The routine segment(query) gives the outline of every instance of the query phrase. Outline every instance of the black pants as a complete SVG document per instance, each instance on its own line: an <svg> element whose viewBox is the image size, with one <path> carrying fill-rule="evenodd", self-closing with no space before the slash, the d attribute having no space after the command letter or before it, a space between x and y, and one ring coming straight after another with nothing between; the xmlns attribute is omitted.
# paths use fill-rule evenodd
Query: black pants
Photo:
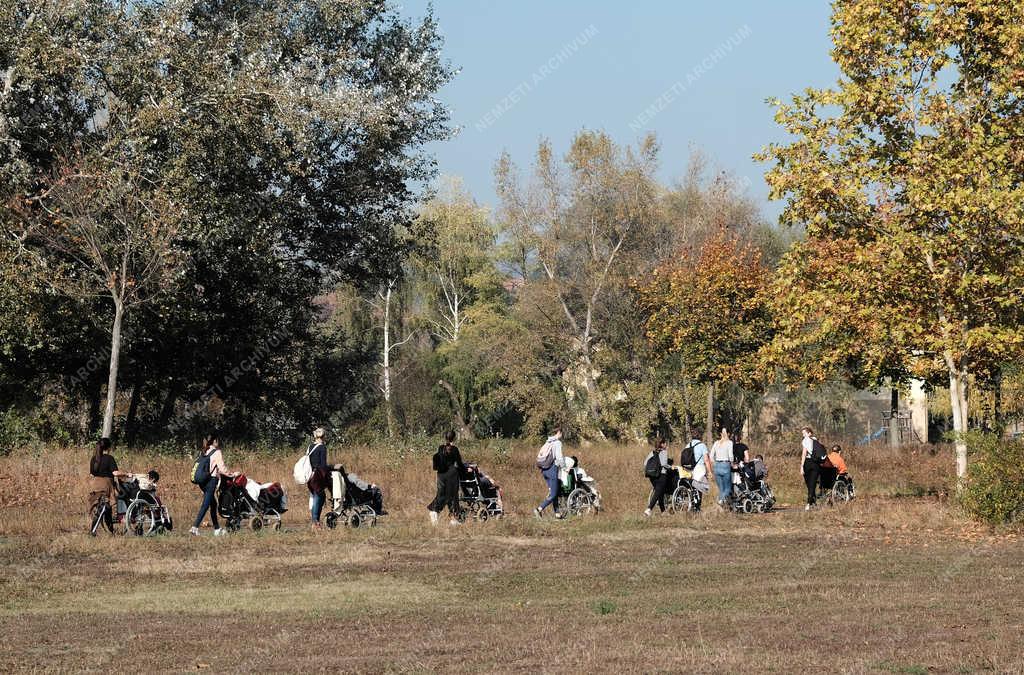
<svg viewBox="0 0 1024 675"><path fill-rule="evenodd" d="M653 509L654 505L657 504L661 512L665 512L664 498L669 482L667 474L661 474L658 478L649 478L653 489L653 492L649 500L648 509Z"/></svg>
<svg viewBox="0 0 1024 675"><path fill-rule="evenodd" d="M836 481L838 473L834 467L823 467L819 469L819 481L823 492L831 490Z"/></svg>
<svg viewBox="0 0 1024 675"><path fill-rule="evenodd" d="M458 468L454 466L445 472L437 474L437 490L435 498L428 507L429 511L441 512L446 505L451 515L456 515L459 511L459 481Z"/></svg>
<svg viewBox="0 0 1024 675"><path fill-rule="evenodd" d="M818 463L811 461L804 461L803 466L803 474L807 490L807 504L812 505L816 504L816 492L819 479L820 467Z"/></svg>

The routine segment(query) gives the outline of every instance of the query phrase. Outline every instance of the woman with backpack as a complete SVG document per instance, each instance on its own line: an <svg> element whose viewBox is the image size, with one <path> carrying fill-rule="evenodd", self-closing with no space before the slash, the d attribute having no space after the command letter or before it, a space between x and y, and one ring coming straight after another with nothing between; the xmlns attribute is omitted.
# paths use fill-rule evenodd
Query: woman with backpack
<svg viewBox="0 0 1024 675"><path fill-rule="evenodd" d="M824 447L816 437L810 427L802 427L801 475L807 488L807 503L804 509L809 511L816 504L816 493L820 475L821 465L827 455Z"/></svg>
<svg viewBox="0 0 1024 675"><path fill-rule="evenodd" d="M647 455L644 465L645 476L651 481L652 491L644 516L649 518L656 503L660 510L664 514L665 508L664 499L668 484L668 471L669 467L668 454L665 440L658 438L651 452Z"/></svg>
<svg viewBox="0 0 1024 675"><path fill-rule="evenodd" d="M556 519L561 519L564 515L560 512L558 503L559 487L559 470L564 464L561 438L562 434L561 428L555 428L553 433L547 440L538 454L537 465L548 488L549 493L547 497L539 506L534 509L534 513L538 518L543 517L543 512L548 505L552 505Z"/></svg>
<svg viewBox="0 0 1024 675"><path fill-rule="evenodd" d="M216 537L225 534L224 529L220 527L217 511L216 492L221 476L232 477L236 476L238 472L229 472L219 446L219 440L212 435L205 438L202 451L194 464L192 474L192 481L203 492L203 499L198 513L193 525L190 530L190 535L196 536L200 534L199 528L208 511Z"/></svg>
<svg viewBox="0 0 1024 675"><path fill-rule="evenodd" d="M461 473L465 470L459 450L454 444L456 436L453 430L445 434L445 443L439 447L433 458L433 468L437 475L436 490L435 498L428 506L431 524L436 526L440 513L446 505L451 518L450 525L457 525L459 512L459 481Z"/></svg>

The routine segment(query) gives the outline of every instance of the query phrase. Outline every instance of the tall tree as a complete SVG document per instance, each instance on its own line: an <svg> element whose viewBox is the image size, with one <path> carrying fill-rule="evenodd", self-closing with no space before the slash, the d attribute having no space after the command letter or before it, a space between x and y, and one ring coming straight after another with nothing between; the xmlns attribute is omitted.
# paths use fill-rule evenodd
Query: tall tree
<svg viewBox="0 0 1024 675"><path fill-rule="evenodd" d="M658 148L653 136L645 138L637 148L619 148L605 132L582 131L576 136L562 164L557 160L548 142L541 141L536 156L532 180L524 186L508 153L501 156L496 167L497 190L501 203L498 220L516 255L512 261L525 284L539 286L539 292L554 299L558 316L549 318L572 356L570 380L581 382L589 433L600 434L601 400L594 360L601 339L603 303L612 284L625 282L635 253L645 244L655 222L657 186L654 176Z"/></svg>
<svg viewBox="0 0 1024 675"><path fill-rule="evenodd" d="M142 189L160 192L179 215L177 241L185 257L177 293L164 298L136 333L145 350L133 361L161 391L152 393L156 407L173 412L179 398L194 400L214 388L227 405L224 416L291 403L278 417L295 427L313 414L297 398L304 375L295 367L316 344L317 311L312 301L329 283L346 282L372 288L411 250L402 232L415 219L415 186L433 177L434 166L423 144L448 136L448 114L433 94L452 76L439 55L440 39L431 15L419 23L404 21L387 3L376 0L248 0L230 3L23 0L4 4L0 12L0 188L4 234L25 245L14 225L24 219L13 207L46 193L58 172L57 159L84 153L144 169ZM275 368L249 368L237 378L231 374L270 342L275 345Z"/></svg>
<svg viewBox="0 0 1024 675"><path fill-rule="evenodd" d="M796 138L792 143L769 146L760 158L776 162L767 175L773 198L787 198L783 221L806 224L808 240L791 255L782 283L811 292L803 296L787 295L780 309L782 346L817 341L825 351L846 325L871 346L860 348L871 376L902 368L925 375L943 371L949 389L956 440L956 466L959 477L967 472L968 384L974 376L985 375L1024 348L1024 185L1024 98L1020 94L1024 79L1024 8L1019 3L891 0L837 0L832 17L833 58L843 73L835 89L811 89L779 108L775 119Z"/></svg>
<svg viewBox="0 0 1024 675"><path fill-rule="evenodd" d="M27 256L32 259L27 268L38 274L53 288L74 298L107 297L112 303L112 318L109 325L109 362L106 398L101 435L111 437L117 390L123 324L126 311L153 301L163 288L169 288L178 265L174 242L179 226L180 212L145 180L138 168L111 162L102 156L95 161L59 168L59 173L43 192L31 198L29 206L8 205L24 215L18 227L13 224Z"/></svg>
<svg viewBox="0 0 1024 675"><path fill-rule="evenodd" d="M750 386L757 382L758 353L770 336L770 322L764 295L770 272L761 264L761 251L723 228L704 242L698 249L685 252L678 261L656 269L651 275L638 279L635 285L645 321L647 335L655 347L680 357L684 379L708 385L706 431L712 434L715 388L730 382Z"/></svg>

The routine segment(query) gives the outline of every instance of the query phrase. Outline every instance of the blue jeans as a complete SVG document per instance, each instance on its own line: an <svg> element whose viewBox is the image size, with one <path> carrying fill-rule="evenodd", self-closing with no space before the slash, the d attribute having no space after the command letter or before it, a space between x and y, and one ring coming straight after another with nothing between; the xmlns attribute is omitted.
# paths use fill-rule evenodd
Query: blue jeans
<svg viewBox="0 0 1024 675"><path fill-rule="evenodd" d="M313 523L319 523L325 500L325 494L323 490L312 493L312 505L311 514Z"/></svg>
<svg viewBox="0 0 1024 675"><path fill-rule="evenodd" d="M542 512L548 505L553 505L555 513L559 513L558 504L559 485L558 476L558 469L557 465L553 464L547 469L541 469L542 475L549 489L548 497L544 501L539 507Z"/></svg>
<svg viewBox="0 0 1024 675"><path fill-rule="evenodd" d="M193 526L196 528L200 527L203 519L209 510L209 512L212 524L215 529L219 529L219 522L217 512L217 505L215 497L219 481L217 478L210 477L203 485L198 486L204 493L201 506Z"/></svg>
<svg viewBox="0 0 1024 675"><path fill-rule="evenodd" d="M719 490L718 501L721 502L730 498L732 493L732 474L731 463L727 461L716 461L714 464L714 470L715 480Z"/></svg>

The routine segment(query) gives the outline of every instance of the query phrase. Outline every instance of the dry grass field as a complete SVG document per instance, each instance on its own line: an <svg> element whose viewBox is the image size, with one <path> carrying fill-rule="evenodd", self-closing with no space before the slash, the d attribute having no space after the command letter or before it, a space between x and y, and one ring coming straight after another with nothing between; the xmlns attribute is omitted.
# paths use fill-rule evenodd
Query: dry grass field
<svg viewBox="0 0 1024 675"><path fill-rule="evenodd" d="M767 451L771 480L783 504L774 514L640 517L648 488L642 476L643 448L591 447L576 452L601 485L607 511L597 516L568 522L538 521L527 515L545 490L532 464L533 448L524 446L509 453L467 448L506 490L510 515L501 521L431 529L424 508L434 488L427 452L344 451L331 456L385 487L390 516L374 529L310 532L304 489L290 484L292 456L273 457L226 450L227 462L262 481L282 480L293 499L283 532L194 538L185 536L200 493L187 482L189 459L115 452L122 468L161 470L161 494L176 518L173 534L145 539L86 535L84 482L88 450L21 451L0 461L0 671L134 670L429 672L513 671L730 672L1024 672L1024 605L1019 598L1024 550L1015 533L988 531L967 523L945 499L952 457L923 451L894 455L886 448L854 449L848 459L858 483L859 500L843 507L803 512L795 457Z"/></svg>

